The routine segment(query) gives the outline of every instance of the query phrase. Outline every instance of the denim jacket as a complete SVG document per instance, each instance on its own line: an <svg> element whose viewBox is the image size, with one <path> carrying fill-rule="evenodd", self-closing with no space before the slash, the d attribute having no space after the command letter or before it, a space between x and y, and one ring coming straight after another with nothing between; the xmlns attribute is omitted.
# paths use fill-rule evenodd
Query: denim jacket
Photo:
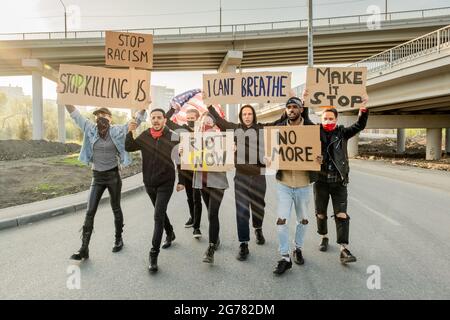
<svg viewBox="0 0 450 320"><path fill-rule="evenodd" d="M99 138L98 130L96 124L88 119L86 119L77 109L70 114L70 115L76 124L80 127L84 134L83 142L79 158L80 161L88 165L93 161L93 146ZM128 152L125 151L125 140L128 130L128 123L124 125L114 125L110 126L109 133L113 142L119 153L121 166L127 166L131 164L131 158ZM147 111L143 115L137 112L136 117L136 121L138 126L147 118Z"/></svg>

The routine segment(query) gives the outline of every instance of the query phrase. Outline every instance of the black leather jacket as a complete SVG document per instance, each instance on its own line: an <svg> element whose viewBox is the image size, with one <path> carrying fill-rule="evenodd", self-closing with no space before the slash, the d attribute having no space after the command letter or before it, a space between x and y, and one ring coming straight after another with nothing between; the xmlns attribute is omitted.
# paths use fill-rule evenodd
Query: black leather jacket
<svg viewBox="0 0 450 320"><path fill-rule="evenodd" d="M349 167L347 147L347 141L365 128L367 123L369 110L365 112L362 112L357 121L352 125L348 127L341 125L337 126L328 137L332 141L327 141L327 136L321 124L320 134L322 146L322 154L325 159L326 152L338 171L342 179L344 184L348 184L349 180Z"/></svg>

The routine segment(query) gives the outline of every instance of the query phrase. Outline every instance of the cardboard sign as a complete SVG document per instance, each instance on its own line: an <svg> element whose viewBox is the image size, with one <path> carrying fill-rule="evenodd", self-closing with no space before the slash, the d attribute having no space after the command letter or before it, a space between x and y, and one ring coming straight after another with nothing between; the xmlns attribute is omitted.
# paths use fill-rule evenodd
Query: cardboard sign
<svg viewBox="0 0 450 320"><path fill-rule="evenodd" d="M117 66L132 67L147 69L151 69L153 65L153 35L149 34L126 33L118 32L106 31L105 40L105 65Z"/></svg>
<svg viewBox="0 0 450 320"><path fill-rule="evenodd" d="M320 165L317 161L317 157L321 155L320 126L275 126L265 128L265 151L266 157L271 160L266 165L268 169L283 170L297 170L320 171Z"/></svg>
<svg viewBox="0 0 450 320"><path fill-rule="evenodd" d="M180 135L180 145L183 149L183 152L181 156L181 169L184 170L198 171L217 172L225 172L234 169L234 136L233 132L197 132L193 133L189 132L182 132Z"/></svg>
<svg viewBox="0 0 450 320"><path fill-rule="evenodd" d="M235 73L203 74L203 91L205 95L203 103L208 104L266 103L286 102L289 97L289 92L291 88L291 72L257 72L253 73Z"/></svg>
<svg viewBox="0 0 450 320"><path fill-rule="evenodd" d="M362 106L361 104L366 93L366 87L367 67L357 68L347 67L313 68L307 68L306 88L308 91L308 96L305 102L305 106L315 108L333 106L338 109L347 108L358 108Z"/></svg>
<svg viewBox="0 0 450 320"><path fill-rule="evenodd" d="M149 106L150 84L150 72L143 70L116 69L60 64L58 83L62 91L58 93L57 104L68 104L86 106L90 106L124 108L145 108Z"/></svg>

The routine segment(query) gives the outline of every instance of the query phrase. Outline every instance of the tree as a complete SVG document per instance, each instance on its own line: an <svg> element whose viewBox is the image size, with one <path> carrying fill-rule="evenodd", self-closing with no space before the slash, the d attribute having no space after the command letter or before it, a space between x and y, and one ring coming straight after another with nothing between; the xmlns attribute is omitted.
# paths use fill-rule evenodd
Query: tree
<svg viewBox="0 0 450 320"><path fill-rule="evenodd" d="M31 132L30 127L27 123L27 121L25 117L22 117L18 127L17 134L19 139L22 140L30 140L31 138Z"/></svg>

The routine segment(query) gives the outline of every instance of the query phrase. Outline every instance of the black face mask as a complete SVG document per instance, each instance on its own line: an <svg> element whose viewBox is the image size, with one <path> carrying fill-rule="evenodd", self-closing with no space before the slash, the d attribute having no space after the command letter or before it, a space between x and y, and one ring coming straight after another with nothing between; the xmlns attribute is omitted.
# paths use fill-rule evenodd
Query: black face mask
<svg viewBox="0 0 450 320"><path fill-rule="evenodd" d="M98 117L100 118L97 118L97 125L99 136L103 139L105 139L108 133L110 125L110 123L108 119L102 117Z"/></svg>
<svg viewBox="0 0 450 320"><path fill-rule="evenodd" d="M195 126L195 121L187 121L187 124L189 128L194 128Z"/></svg>

